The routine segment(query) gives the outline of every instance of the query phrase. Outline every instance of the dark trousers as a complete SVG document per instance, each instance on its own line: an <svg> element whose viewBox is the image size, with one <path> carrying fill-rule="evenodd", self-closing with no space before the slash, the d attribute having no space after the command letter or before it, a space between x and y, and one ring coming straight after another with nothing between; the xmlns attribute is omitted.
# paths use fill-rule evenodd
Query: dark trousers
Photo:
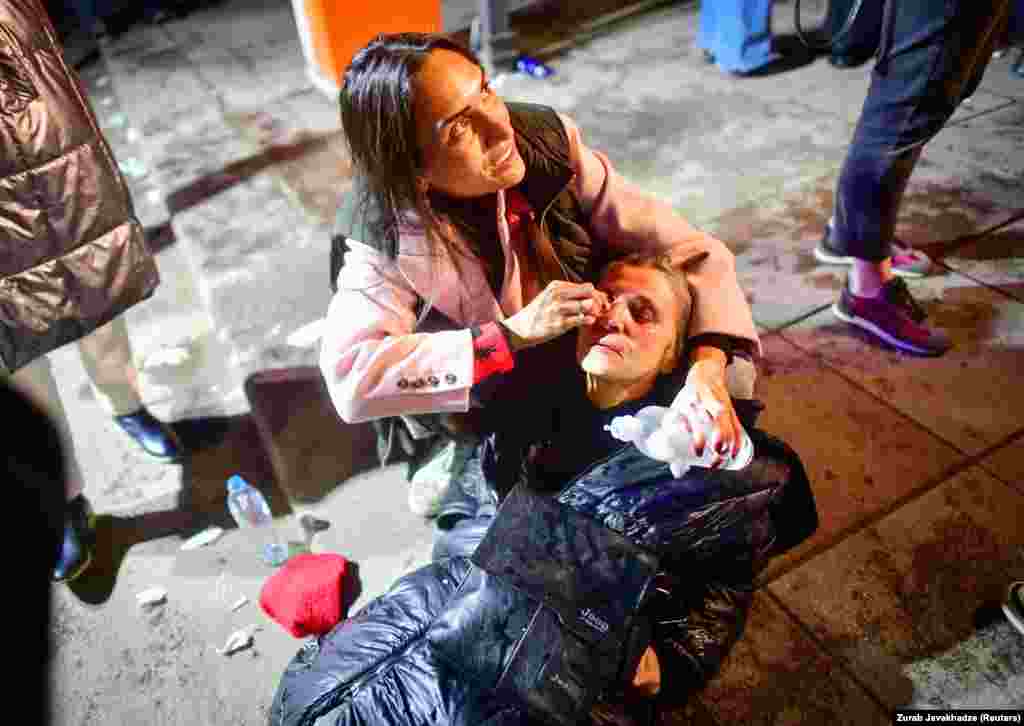
<svg viewBox="0 0 1024 726"><path fill-rule="evenodd" d="M873 70L871 84L837 183L831 238L841 253L877 263L890 256L896 220L903 193L924 144L942 129L962 99L975 92L1009 12L1010 0L888 0L894 5L889 40ZM877 20L865 29L859 22L857 37L848 41L860 47L879 44L878 37L883 37L884 14L876 8L867 11ZM864 0L865 5L882 5L881 0Z"/></svg>

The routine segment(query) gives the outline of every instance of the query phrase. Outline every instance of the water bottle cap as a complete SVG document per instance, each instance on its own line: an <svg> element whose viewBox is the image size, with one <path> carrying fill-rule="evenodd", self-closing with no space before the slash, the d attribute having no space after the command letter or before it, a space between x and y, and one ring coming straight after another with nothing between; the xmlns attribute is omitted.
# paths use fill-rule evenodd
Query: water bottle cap
<svg viewBox="0 0 1024 726"><path fill-rule="evenodd" d="M233 492L238 491L247 487L248 483L244 478L237 474L233 474L227 481L227 488L229 492Z"/></svg>
<svg viewBox="0 0 1024 726"><path fill-rule="evenodd" d="M613 418L607 428L613 437L624 442L632 442L641 437L644 429L643 424L633 416L627 415Z"/></svg>

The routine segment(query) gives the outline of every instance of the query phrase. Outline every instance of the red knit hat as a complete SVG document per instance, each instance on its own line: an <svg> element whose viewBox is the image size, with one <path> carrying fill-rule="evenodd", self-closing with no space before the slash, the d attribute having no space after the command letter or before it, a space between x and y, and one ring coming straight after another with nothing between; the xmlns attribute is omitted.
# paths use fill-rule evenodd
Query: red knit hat
<svg viewBox="0 0 1024 726"><path fill-rule="evenodd" d="M260 595L260 605L264 612L297 638L328 633L342 618L342 582L348 562L342 555L327 553L319 554L303 553L291 558L265 582Z"/></svg>

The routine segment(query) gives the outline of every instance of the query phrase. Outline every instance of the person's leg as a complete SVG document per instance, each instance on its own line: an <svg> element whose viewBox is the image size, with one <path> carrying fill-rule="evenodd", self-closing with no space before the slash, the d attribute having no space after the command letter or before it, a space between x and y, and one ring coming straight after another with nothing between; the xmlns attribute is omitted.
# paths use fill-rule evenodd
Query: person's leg
<svg viewBox="0 0 1024 726"><path fill-rule="evenodd" d="M139 390L138 373L132 359L132 349L123 317L118 317L79 340L77 344L82 361L90 380L95 395L102 408L114 417L115 421L148 453L157 458L175 460L181 453L181 445L173 431L165 424L155 419L143 405Z"/></svg>
<svg viewBox="0 0 1024 726"><path fill-rule="evenodd" d="M59 582L73 579L86 569L91 561L94 533L91 507L83 494L84 482L78 465L70 429L50 363L46 356L42 356L14 373L9 379L11 386L25 396L49 418L57 432L60 443L60 451L51 452L51 456L62 456L65 462L64 471L65 508L63 513L64 525L63 539L57 560L53 566L52 579Z"/></svg>
<svg viewBox="0 0 1024 726"><path fill-rule="evenodd" d="M54 566L59 561L64 527L63 464L54 453L61 448L60 437L50 418L22 394L0 380L0 407L11 422L17 422L19 436L6 438L1 462L6 502L18 520L18 526L5 528L7 541L18 552L5 563L5 573L11 583L17 583L17 596L4 599L0 612L4 622L17 623L17 633L29 643L47 643L52 636L52 617L50 583ZM51 659L45 656L18 668L8 686L14 688L19 701L28 704L27 723L53 724ZM0 363L0 379L5 378L6 371Z"/></svg>
<svg viewBox="0 0 1024 726"><path fill-rule="evenodd" d="M942 128L962 99L980 79L995 40L997 26L1005 20L1007 0L949 3L945 0L922 0L895 4L891 49L879 62L838 180L833 219L827 241L833 254L855 258L848 287L834 309L839 317L866 329L903 350L925 354L940 354L951 345L944 334L927 328L922 314L904 285L894 284L891 255L896 220L903 193L924 144Z"/></svg>
<svg viewBox="0 0 1024 726"><path fill-rule="evenodd" d="M98 402L112 417L133 413L143 406L139 392L138 374L132 359L132 349L123 317L119 317L78 340L77 344L81 359L88 375Z"/></svg>
<svg viewBox="0 0 1024 726"><path fill-rule="evenodd" d="M718 17L721 0L701 0L698 24L697 45L704 52L706 60L713 61L719 45L718 37L719 29Z"/></svg>
<svg viewBox="0 0 1024 726"><path fill-rule="evenodd" d="M866 0L858 6L856 0L831 0L826 23L833 44L830 50L830 63L837 67L857 67L868 61L875 53L879 40L882 10L881 3ZM858 9L855 17L850 21L850 14L856 5ZM843 27L847 27L847 32L842 35Z"/></svg>
<svg viewBox="0 0 1024 726"><path fill-rule="evenodd" d="M70 501L81 494L84 488L84 483L78 464L70 429L50 361L46 356L42 356L17 371L8 378L10 385L30 400L48 416L58 431L62 444L62 455L65 462L65 500Z"/></svg>
<svg viewBox="0 0 1024 726"><path fill-rule="evenodd" d="M712 54L719 68L727 72L738 73L747 73L766 65L779 56L771 51L772 41L770 27L771 0L713 0L702 3L698 43L704 50Z"/></svg>
<svg viewBox="0 0 1024 726"><path fill-rule="evenodd" d="M772 0L744 0L741 5L742 17L742 27L737 31L742 39L740 47L740 55L742 66L739 72L750 72L765 66L781 57L779 53L774 52L771 25Z"/></svg>
<svg viewBox="0 0 1024 726"><path fill-rule="evenodd" d="M1010 73L1020 77L1024 77L1024 0L1014 0L1011 10L1011 15L1009 23L1008 36L1011 47L1016 47L1016 55L1012 62Z"/></svg>

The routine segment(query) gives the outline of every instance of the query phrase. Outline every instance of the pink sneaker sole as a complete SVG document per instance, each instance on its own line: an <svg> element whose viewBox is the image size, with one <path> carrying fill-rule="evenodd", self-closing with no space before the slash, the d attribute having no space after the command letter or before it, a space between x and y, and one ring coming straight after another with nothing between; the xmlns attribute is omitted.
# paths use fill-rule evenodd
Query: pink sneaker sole
<svg viewBox="0 0 1024 726"><path fill-rule="evenodd" d="M893 243L892 270L895 275L907 278L920 278L926 276L931 271L933 263L926 253L915 250L900 243ZM814 250L815 257L819 262L836 265L852 265L855 259L851 256L841 256L830 251L819 243Z"/></svg>

